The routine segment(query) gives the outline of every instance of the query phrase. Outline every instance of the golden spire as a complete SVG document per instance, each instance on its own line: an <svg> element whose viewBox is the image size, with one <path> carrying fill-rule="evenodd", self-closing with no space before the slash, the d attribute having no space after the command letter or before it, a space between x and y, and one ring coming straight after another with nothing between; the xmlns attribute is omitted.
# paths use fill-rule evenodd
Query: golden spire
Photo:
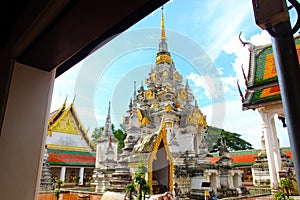
<svg viewBox="0 0 300 200"><path fill-rule="evenodd" d="M161 40L166 40L166 37L164 25L164 18L163 5L162 7L162 11L161 26Z"/></svg>

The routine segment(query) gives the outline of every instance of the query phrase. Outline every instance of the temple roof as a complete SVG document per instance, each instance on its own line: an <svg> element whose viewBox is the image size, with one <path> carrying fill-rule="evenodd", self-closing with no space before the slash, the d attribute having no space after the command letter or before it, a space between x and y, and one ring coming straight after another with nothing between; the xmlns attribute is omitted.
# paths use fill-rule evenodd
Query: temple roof
<svg viewBox="0 0 300 200"><path fill-rule="evenodd" d="M133 153L150 153L153 149L154 145L158 135L155 133L151 134L147 134L141 135L140 139L139 139L137 144L134 146Z"/></svg>
<svg viewBox="0 0 300 200"><path fill-rule="evenodd" d="M245 96L243 98L243 110L250 109L254 109L258 107L262 106L266 104L275 103L281 102L280 88L279 87L277 74L274 57L272 46L271 44L267 44L269 45L257 46L251 45L250 50L250 62L247 80L246 81L247 87ZM298 59L300 60L300 35L295 37L295 42L298 55Z"/></svg>
<svg viewBox="0 0 300 200"><path fill-rule="evenodd" d="M161 121L161 125L158 132L150 134L145 134L141 135L141 136L137 143L134 147L132 152L139 155L142 154L144 154L150 159L155 157L157 152L160 148L160 146L162 143L166 153L169 160L172 160L171 152L170 151L167 140L166 133L166 124L164 120L164 116L163 116Z"/></svg>
<svg viewBox="0 0 300 200"><path fill-rule="evenodd" d="M54 165L59 165L78 166L89 166L94 167L95 165L96 156L95 153L89 152L70 151L66 150L48 149L48 153L49 157L48 158L49 164Z"/></svg>
<svg viewBox="0 0 300 200"><path fill-rule="evenodd" d="M243 150L230 152L230 156L233 160L233 166L237 167L240 166L252 166L255 162L255 157L262 151L259 149L254 149L252 150ZM292 161L292 156L290 147L284 147L280 149L282 150L282 152L289 156L290 156L290 160ZM214 153L211 162L212 164L216 164L217 162L220 158L218 155L218 153Z"/></svg>
<svg viewBox="0 0 300 200"><path fill-rule="evenodd" d="M48 149L70 150L87 152L96 150L94 146L90 140L87 134L89 130L85 130L78 116L74 107L74 101L67 107L65 101L62 106L57 110L51 113L50 112L50 117L48 121L48 135L46 143Z"/></svg>

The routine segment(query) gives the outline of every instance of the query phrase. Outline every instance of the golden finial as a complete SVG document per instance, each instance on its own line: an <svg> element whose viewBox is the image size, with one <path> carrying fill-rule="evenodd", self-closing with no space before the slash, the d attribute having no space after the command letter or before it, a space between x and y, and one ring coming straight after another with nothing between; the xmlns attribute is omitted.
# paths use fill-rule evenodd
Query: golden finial
<svg viewBox="0 0 300 200"><path fill-rule="evenodd" d="M164 18L163 5L162 7L162 11L161 26L161 40L166 40L166 37L164 25Z"/></svg>

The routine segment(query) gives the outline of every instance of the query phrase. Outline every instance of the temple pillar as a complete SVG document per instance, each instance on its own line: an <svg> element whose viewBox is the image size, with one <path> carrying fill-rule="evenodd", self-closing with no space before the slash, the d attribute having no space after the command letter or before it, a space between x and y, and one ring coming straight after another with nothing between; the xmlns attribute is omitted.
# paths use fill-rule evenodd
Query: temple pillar
<svg viewBox="0 0 300 200"><path fill-rule="evenodd" d="M233 173L231 172L232 173L228 173L228 184L229 188L233 189L234 188L233 179Z"/></svg>
<svg viewBox="0 0 300 200"><path fill-rule="evenodd" d="M273 149L275 165L276 170L277 174L277 177L278 181L280 180L279 175L279 173L278 173L282 168L281 156L280 149L279 141L277 136L276 125L275 127L274 115L271 119L271 128L272 136L274 144L274 149Z"/></svg>
<svg viewBox="0 0 300 200"><path fill-rule="evenodd" d="M270 176L270 182L271 190L275 190L275 191L279 189L277 174L275 161L274 154L275 145L274 147L274 141L271 124L271 119L273 118L273 114L269 114L262 109L258 109L262 120L262 129L264 133L266 149L266 152L268 160L268 165Z"/></svg>
<svg viewBox="0 0 300 200"><path fill-rule="evenodd" d="M60 180L65 181L66 168L64 165L61 169L60 174Z"/></svg>
<svg viewBox="0 0 300 200"><path fill-rule="evenodd" d="M9 90L0 138L0 149L1 167L0 174L1 180L0 195L0 199L15 199L30 200L37 199L39 188L46 137L47 126L50 107L55 76L55 70L48 72L42 71L32 67L24 65L14 61L13 71L11 79L7 85ZM1 82L5 78L6 74L0 73ZM4 63L3 68L7 67Z"/></svg>
<svg viewBox="0 0 300 200"><path fill-rule="evenodd" d="M83 184L84 171L84 167L81 167L79 171L79 184Z"/></svg>

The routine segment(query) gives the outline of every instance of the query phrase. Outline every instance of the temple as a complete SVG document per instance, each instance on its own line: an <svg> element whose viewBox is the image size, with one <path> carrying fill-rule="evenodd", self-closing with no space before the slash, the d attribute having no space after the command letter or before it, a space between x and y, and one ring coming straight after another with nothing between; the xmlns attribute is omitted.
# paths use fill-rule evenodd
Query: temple
<svg viewBox="0 0 300 200"><path fill-rule="evenodd" d="M241 97L243 110L253 109L253 110L257 109L261 117L263 138L264 142L262 149L266 149L257 158L260 165L258 166L263 166L261 162L265 155L264 163L269 165L265 172L263 172L254 165L253 171L255 180L253 181L261 184L262 180L258 177L266 177L264 179L270 185L272 190L278 190L279 186L278 183L280 178L279 175L281 171L288 171L292 169L290 165L287 165L285 161L286 159L284 155L280 151L280 145L277 136L275 124L275 114L281 122L283 127L287 126L283 109L275 63L274 56L271 44L260 46L255 46L250 43L241 41L244 46L247 45L250 52L250 59L248 75L247 78L242 68L245 80L246 90L244 95L238 86ZM299 60L300 41L300 37L296 35L295 40L296 47L298 54L298 58ZM265 164L263 168L266 168Z"/></svg>
<svg viewBox="0 0 300 200"><path fill-rule="evenodd" d="M116 161L109 166L107 163L96 163L95 175L96 191L103 191L107 190L118 191L122 191L123 183L130 180L126 178L130 174L134 174L141 161L148 170L146 176L154 194L169 191L173 192L175 182L181 190L183 195L190 195L196 198L204 195L204 191L209 185L216 194L221 185L229 189L233 189L241 186L242 182L242 175L243 171L236 168L230 163L223 162L226 160L230 160L226 145L223 146L223 154L219 162L220 167L212 164L212 155L209 154L207 146L205 142L205 134L207 130L206 116L204 115L199 107L187 80L185 82L183 77L177 70L168 49L167 38L164 21L164 13L162 8L161 29L160 40L155 60L155 64L150 70L148 76L138 87L134 81L133 88L133 95L129 103L129 107L126 114L123 119L123 123L126 130L127 136L125 140L125 146L122 153ZM101 153L97 146L97 161L103 160L108 150L103 146ZM106 140L112 137L107 133ZM112 177L112 181L108 181L108 177ZM117 174L113 170L119 170ZM222 176L220 170L223 170Z"/></svg>
<svg viewBox="0 0 300 200"><path fill-rule="evenodd" d="M250 65L248 77L245 81L247 88L245 96L239 88L242 99L244 110L251 109L258 109L262 118L262 124L263 134L261 138L262 149L229 152L225 141L221 142L219 152L215 154L209 154L205 138L208 125L205 116L200 109L187 80L178 72L168 49L167 36L165 31L164 14L162 10L160 39L154 65L145 79L138 87L134 81L132 97L129 102L127 113L122 120L127 134L121 154L118 150L118 141L113 135L109 105L103 132L94 147L88 136L88 131L82 125L74 107L74 101L66 107L66 100L59 109L51 113L48 122L48 132L43 166L42 179L43 187L50 186L49 175L54 179L62 179L65 185L70 186L77 184L84 185L91 182L91 186L95 187L95 193L103 193L107 191L124 192L127 184L132 183L132 176L141 164L147 168L146 178L154 194L169 191L174 192L175 186L180 189L182 195L189 198L199 199L205 195L205 191L209 188L216 194L225 190L234 192L243 185L265 186L269 185L274 189L278 189L279 173L292 169L290 148L280 148L275 129L274 118L275 113L285 126L284 117L271 45L256 47L249 43L250 55ZM300 43L300 38L295 38L296 44Z"/></svg>
<svg viewBox="0 0 300 200"><path fill-rule="evenodd" d="M78 116L74 107L74 101L67 108L66 100L59 109L50 113L50 117L48 121L48 129L46 143L46 147L48 155L48 160L52 174L53 179L59 179L64 181L65 186L69 185L70 186L78 184L84 184L90 182L92 178L92 173L95 166L95 153L96 149L90 140L87 134L88 130L85 129L80 121Z"/></svg>

